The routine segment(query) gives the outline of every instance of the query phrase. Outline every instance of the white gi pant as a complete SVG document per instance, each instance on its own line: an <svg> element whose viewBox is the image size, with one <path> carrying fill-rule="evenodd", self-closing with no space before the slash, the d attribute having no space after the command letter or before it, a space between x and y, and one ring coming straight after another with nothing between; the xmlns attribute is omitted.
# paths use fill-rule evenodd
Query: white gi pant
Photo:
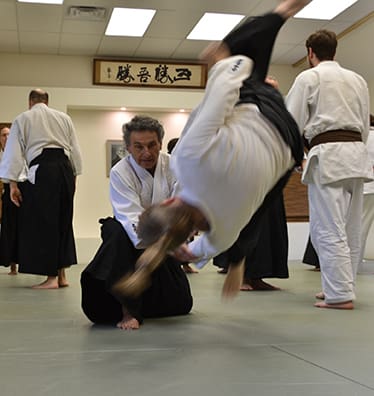
<svg viewBox="0 0 374 396"><path fill-rule="evenodd" d="M363 201L362 225L361 238L361 252L360 256L359 265L360 266L364 258L365 248L368 235L369 232L374 220L374 194L364 194Z"/></svg>
<svg viewBox="0 0 374 396"><path fill-rule="evenodd" d="M363 178L351 178L327 184L321 185L319 169L317 165L311 173L312 183L308 185L311 239L320 260L322 288L326 303L337 303L354 300L355 296L354 287L361 249L361 225L363 198Z"/></svg>

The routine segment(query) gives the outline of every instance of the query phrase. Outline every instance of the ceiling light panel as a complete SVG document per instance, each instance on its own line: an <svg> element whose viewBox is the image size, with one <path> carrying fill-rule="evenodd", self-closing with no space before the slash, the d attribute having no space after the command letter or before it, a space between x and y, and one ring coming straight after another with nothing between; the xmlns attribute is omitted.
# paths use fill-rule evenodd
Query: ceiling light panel
<svg viewBox="0 0 374 396"><path fill-rule="evenodd" d="M29 3L46 4L63 4L63 1L65 0L18 0L18 2L25 3Z"/></svg>
<svg viewBox="0 0 374 396"><path fill-rule="evenodd" d="M147 29L153 18L157 10L149 9L118 8L114 8L109 22L106 30L105 35L110 36L121 36L142 37Z"/></svg>
<svg viewBox="0 0 374 396"><path fill-rule="evenodd" d="M243 19L245 15L231 14L209 13L205 13L198 23L187 37L187 39L194 40L221 40Z"/></svg>
<svg viewBox="0 0 374 396"><path fill-rule="evenodd" d="M310 3L294 16L296 18L312 19L325 20L331 20L338 15L344 11L359 0L314 0Z"/></svg>

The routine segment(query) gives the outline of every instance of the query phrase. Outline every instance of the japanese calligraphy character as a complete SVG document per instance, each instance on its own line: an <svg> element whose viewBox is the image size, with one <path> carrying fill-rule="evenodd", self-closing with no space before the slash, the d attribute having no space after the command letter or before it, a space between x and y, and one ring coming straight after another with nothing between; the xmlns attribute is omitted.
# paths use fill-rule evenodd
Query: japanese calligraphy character
<svg viewBox="0 0 374 396"><path fill-rule="evenodd" d="M139 73L137 74L137 78L138 76L141 83L144 83L148 82L148 79L151 78L151 75L148 70L147 67L143 66L142 68L141 66Z"/></svg>
<svg viewBox="0 0 374 396"><path fill-rule="evenodd" d="M131 65L127 64L126 66L120 66L119 65L117 74L116 79L125 83L129 83L134 80L134 78L131 74L130 71Z"/></svg>
<svg viewBox="0 0 374 396"><path fill-rule="evenodd" d="M172 83L174 82L172 78L169 76L168 71L168 66L164 64L165 65L161 65L161 63L155 70L155 80L160 83L165 84L168 82Z"/></svg>
<svg viewBox="0 0 374 396"><path fill-rule="evenodd" d="M191 80L192 72L187 68L176 68L177 75L175 76L174 77L174 81L185 80Z"/></svg>

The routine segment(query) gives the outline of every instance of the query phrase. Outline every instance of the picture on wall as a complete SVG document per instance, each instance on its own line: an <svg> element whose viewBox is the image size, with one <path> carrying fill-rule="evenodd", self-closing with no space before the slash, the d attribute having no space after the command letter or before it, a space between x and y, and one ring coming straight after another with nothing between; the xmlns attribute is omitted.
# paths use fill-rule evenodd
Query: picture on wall
<svg viewBox="0 0 374 396"><path fill-rule="evenodd" d="M109 177L110 170L116 163L127 155L127 150L125 149L123 140L107 140L106 143L106 167L107 177Z"/></svg>

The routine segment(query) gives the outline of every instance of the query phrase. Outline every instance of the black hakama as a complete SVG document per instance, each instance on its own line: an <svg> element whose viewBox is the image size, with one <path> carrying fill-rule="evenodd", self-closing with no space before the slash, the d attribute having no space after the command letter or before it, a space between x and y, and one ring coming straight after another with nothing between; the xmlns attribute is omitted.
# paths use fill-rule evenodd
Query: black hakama
<svg viewBox="0 0 374 396"><path fill-rule="evenodd" d="M246 245L242 247L245 252L245 267L244 278L253 280L265 278L289 278L288 265L288 234L285 209L282 194L274 199L268 207L264 210L260 219L252 229L252 233L247 236ZM213 262L216 266L227 269L230 262L228 253L227 251L214 258Z"/></svg>
<svg viewBox="0 0 374 396"><path fill-rule="evenodd" d="M98 324L115 324L123 319L122 305L127 309L131 316L135 318L141 323L146 317L162 317L188 314L191 310L193 301L188 280L181 266L180 262L171 257L167 257L157 270L152 273L152 283L139 298L130 298L126 296L115 296L111 293L111 289L115 282L125 275L134 271L136 260L144 250L135 249L130 239L119 222L113 218L100 219L102 244L91 262L81 274L82 302L82 310L91 322Z"/></svg>
<svg viewBox="0 0 374 396"><path fill-rule="evenodd" d="M58 270L77 263L75 244L72 225L73 213L73 201L75 190L75 178L71 164L63 149L53 148L47 148L28 165L31 170L34 165L38 165L35 176L35 184L28 181L22 182L22 201L19 212L19 235L18 254L19 272L50 276L58 276Z"/></svg>
<svg viewBox="0 0 374 396"><path fill-rule="evenodd" d="M18 263L18 257L17 248L18 238L17 234L18 228L18 208L10 199L10 187L8 183L4 183L4 191L2 197L2 214L0 234L0 265L7 267L14 263Z"/></svg>
<svg viewBox="0 0 374 396"><path fill-rule="evenodd" d="M311 241L310 236L309 236L307 244L302 261L303 263L315 266L316 269L319 269L320 267L319 259L316 251Z"/></svg>

